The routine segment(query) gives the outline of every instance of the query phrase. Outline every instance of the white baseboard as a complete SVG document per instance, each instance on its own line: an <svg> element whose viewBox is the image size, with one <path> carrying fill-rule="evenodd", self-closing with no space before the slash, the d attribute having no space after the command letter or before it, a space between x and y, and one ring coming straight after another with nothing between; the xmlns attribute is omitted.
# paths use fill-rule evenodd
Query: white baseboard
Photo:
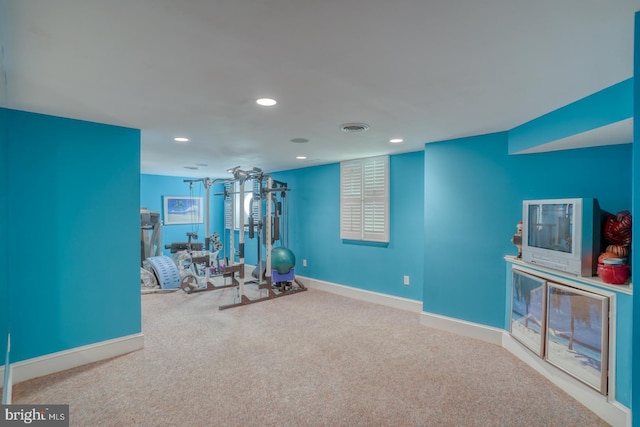
<svg viewBox="0 0 640 427"><path fill-rule="evenodd" d="M526 349L510 336L508 332L504 330L440 315L422 312L420 321L422 325L470 337L501 346L526 363L535 370L614 427L631 427L631 410L615 400L610 400L589 387L562 372L542 359L536 356Z"/></svg>
<svg viewBox="0 0 640 427"><path fill-rule="evenodd" d="M502 345L502 338L503 330L496 328L462 320L440 315L425 312L421 312L420 322L422 325L462 335L498 345Z"/></svg>
<svg viewBox="0 0 640 427"><path fill-rule="evenodd" d="M332 283L297 275L296 276L297 279L302 281L305 286L351 298L367 302L386 306L407 311L418 313L422 312L422 302L415 300L379 293L361 289Z"/></svg>
<svg viewBox="0 0 640 427"><path fill-rule="evenodd" d="M12 384L47 375L90 363L96 362L135 351L144 348L144 335L140 333L83 346L13 363L11 364ZM1 368L4 373L4 366Z"/></svg>
<svg viewBox="0 0 640 427"><path fill-rule="evenodd" d="M6 371L4 367L0 368L0 378L3 378L3 383L2 390L3 388L2 397L2 405L8 405L12 403L12 389L13 383L11 366L9 366ZM5 372L7 376L5 378Z"/></svg>
<svg viewBox="0 0 640 427"><path fill-rule="evenodd" d="M7 332L7 344L5 358L5 364L2 370L2 374L0 378L2 378L2 405L8 405L12 403L12 388L13 384L12 373L12 368L10 363L10 359L11 337L10 332Z"/></svg>
<svg viewBox="0 0 640 427"><path fill-rule="evenodd" d="M613 426L627 427L631 427L631 411L623 405L616 401L604 396L570 376L564 374L558 369L533 354L514 339L504 330L502 347L523 361L554 384L559 387L588 408L593 412Z"/></svg>

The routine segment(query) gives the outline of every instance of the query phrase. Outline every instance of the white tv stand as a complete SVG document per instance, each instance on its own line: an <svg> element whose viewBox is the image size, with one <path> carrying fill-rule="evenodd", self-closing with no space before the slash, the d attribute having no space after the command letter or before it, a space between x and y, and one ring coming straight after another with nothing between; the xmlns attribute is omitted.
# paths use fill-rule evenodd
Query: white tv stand
<svg viewBox="0 0 640 427"><path fill-rule="evenodd" d="M581 277L544 267L527 263L514 256L504 256L505 260L508 264L506 285L507 289L505 307L505 327L509 333L511 324L512 280L512 270L517 270L544 280L599 295L606 296L609 300L609 328L608 345L609 349L607 366L608 374L607 383L608 395L603 395L545 360L508 333L503 337L503 347L515 355L593 411L612 425L629 425L630 417L630 412L628 408L616 400L616 377L624 381L619 375L626 375L622 371L617 376L618 348L617 336L619 313L619 299L623 303L620 307L621 311L628 311L627 303L633 290L631 281L624 285L614 285L605 283L598 277ZM627 341L629 337L625 337L621 355L623 365L630 364ZM622 334L626 334L629 325L620 324Z"/></svg>

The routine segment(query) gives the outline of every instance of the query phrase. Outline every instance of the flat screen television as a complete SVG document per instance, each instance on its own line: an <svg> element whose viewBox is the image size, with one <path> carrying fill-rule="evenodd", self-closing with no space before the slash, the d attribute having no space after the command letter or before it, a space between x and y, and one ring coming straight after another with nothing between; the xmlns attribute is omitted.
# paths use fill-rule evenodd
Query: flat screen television
<svg viewBox="0 0 640 427"><path fill-rule="evenodd" d="M597 259L600 253L600 231L601 227L600 210L596 199L590 198L567 198L565 199L528 200L523 201L523 217L522 258L524 262L542 266L569 273L577 276L590 277L596 275Z"/></svg>

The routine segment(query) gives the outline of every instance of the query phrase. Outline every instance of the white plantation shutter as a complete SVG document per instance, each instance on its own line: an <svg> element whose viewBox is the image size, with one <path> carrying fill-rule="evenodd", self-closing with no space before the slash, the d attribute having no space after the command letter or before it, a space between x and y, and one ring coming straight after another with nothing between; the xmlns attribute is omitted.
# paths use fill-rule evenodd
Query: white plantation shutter
<svg viewBox="0 0 640 427"><path fill-rule="evenodd" d="M234 229L238 230L240 219L239 215L242 211L245 214L244 223L248 227L249 215L253 216L255 224L259 221L259 210L261 201L257 199L254 200L251 213L245 212L244 201L240 201L239 189L239 184L236 180L235 182L225 182L225 191L230 195L224 199L224 223L225 229L231 229L231 215L234 211ZM260 184L258 180L251 180L249 181L245 181L244 192L245 198L253 197L253 194L259 194ZM232 192L235 207L232 211L231 196Z"/></svg>
<svg viewBox="0 0 640 427"><path fill-rule="evenodd" d="M362 184L363 178L362 176L363 166L359 161L351 162L341 162L341 239L348 239L359 240L363 237L361 233L362 227L362 197L363 193Z"/></svg>
<svg viewBox="0 0 640 427"><path fill-rule="evenodd" d="M261 197L260 188L260 180L256 179L252 181L253 185L249 191L253 200L252 209L249 214L253 219L255 225L261 220L260 215L260 209L262 201ZM248 223L248 217L247 219L247 225Z"/></svg>
<svg viewBox="0 0 640 427"><path fill-rule="evenodd" d="M388 156L366 159L364 166L363 183L363 191L364 195L363 202L364 217L363 234L363 240L381 241L388 242L388 165Z"/></svg>
<svg viewBox="0 0 640 427"><path fill-rule="evenodd" d="M346 239L388 242L389 238L388 226L389 220L389 170L389 156L381 156L372 158L354 160L341 163L341 238Z"/></svg>

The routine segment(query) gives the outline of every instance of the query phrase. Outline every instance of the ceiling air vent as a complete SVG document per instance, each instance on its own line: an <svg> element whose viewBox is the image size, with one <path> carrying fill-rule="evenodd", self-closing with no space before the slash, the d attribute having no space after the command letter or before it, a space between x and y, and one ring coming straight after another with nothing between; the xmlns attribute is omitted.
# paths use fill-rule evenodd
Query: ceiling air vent
<svg viewBox="0 0 640 427"><path fill-rule="evenodd" d="M369 129L369 125L368 125L364 123L348 123L341 125L341 130L348 133L361 132L367 131Z"/></svg>
<svg viewBox="0 0 640 427"><path fill-rule="evenodd" d="M289 141L296 143L305 143L309 142L309 140L305 138L293 138Z"/></svg>

